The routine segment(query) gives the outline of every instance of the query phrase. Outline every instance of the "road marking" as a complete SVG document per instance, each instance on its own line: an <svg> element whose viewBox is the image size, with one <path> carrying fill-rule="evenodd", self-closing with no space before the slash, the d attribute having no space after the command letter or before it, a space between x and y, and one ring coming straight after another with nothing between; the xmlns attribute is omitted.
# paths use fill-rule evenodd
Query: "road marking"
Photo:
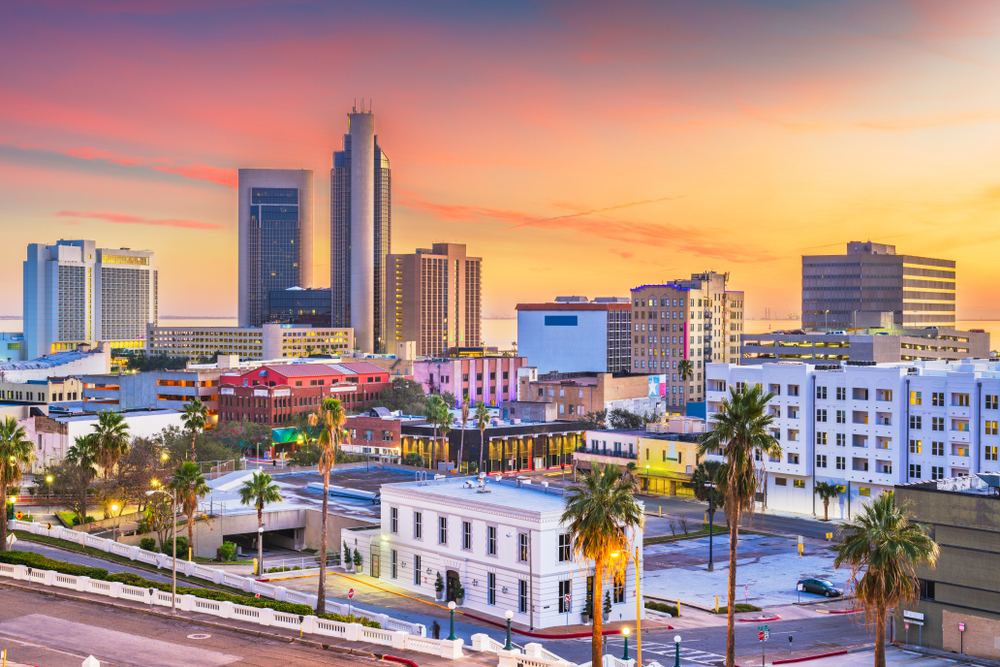
<svg viewBox="0 0 1000 667"><path fill-rule="evenodd" d="M908 660L902 661L895 664L904 664L916 661L927 659L933 657L931 656L919 656L919 657Z"/></svg>
<svg viewBox="0 0 1000 667"><path fill-rule="evenodd" d="M7 641L8 641L25 646L29 646L47 651L72 657L86 659L89 655L82 653L59 650L52 647L16 639L8 638ZM101 664L110 665L117 665L120 663L110 663L105 661Z"/></svg>

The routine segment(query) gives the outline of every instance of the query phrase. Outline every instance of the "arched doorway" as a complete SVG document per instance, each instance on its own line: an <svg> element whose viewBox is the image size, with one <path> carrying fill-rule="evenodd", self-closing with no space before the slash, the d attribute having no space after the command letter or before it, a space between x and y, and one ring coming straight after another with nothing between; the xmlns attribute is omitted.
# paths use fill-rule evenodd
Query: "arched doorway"
<svg viewBox="0 0 1000 667"><path fill-rule="evenodd" d="M459 586L459 576L457 571L452 570L448 570L446 574L446 601L452 601L456 599L455 592Z"/></svg>

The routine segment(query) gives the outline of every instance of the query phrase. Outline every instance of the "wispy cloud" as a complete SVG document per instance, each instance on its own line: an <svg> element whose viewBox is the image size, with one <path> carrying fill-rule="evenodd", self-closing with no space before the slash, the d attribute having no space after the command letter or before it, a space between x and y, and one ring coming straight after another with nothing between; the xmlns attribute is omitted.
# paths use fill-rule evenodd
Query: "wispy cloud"
<svg viewBox="0 0 1000 667"><path fill-rule="evenodd" d="M179 219L152 219L139 216L108 212L95 212L61 211L54 214L56 217L68 219L66 223L72 225L79 224L79 219L97 220L114 224L161 226L206 230L214 230L225 229L224 225L193 220Z"/></svg>
<svg viewBox="0 0 1000 667"><path fill-rule="evenodd" d="M238 177L236 170L222 168L201 164L175 164L172 158L147 158L117 154L107 150L88 147L83 147L61 151L66 155L80 159L92 161L99 161L129 167L144 167L157 171L181 176L193 180L203 181L231 188L237 187Z"/></svg>

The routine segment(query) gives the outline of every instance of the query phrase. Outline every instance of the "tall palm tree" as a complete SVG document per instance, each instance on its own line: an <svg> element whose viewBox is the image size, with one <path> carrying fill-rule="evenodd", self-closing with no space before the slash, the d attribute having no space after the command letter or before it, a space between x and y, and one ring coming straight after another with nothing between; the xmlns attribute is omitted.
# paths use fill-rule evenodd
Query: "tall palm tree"
<svg viewBox="0 0 1000 667"><path fill-rule="evenodd" d="M273 481L272 477L262 471L254 472L251 479L244 482L239 489L240 503L246 505L254 505L257 511L258 528L263 529L263 510L266 504L282 501L278 486ZM262 530L258 530L258 547L257 576L261 575L264 571L263 564L263 535Z"/></svg>
<svg viewBox="0 0 1000 667"><path fill-rule="evenodd" d="M68 448L66 457L67 461L80 468L83 473L84 482L79 489L81 494L79 508L77 513L80 524L86 523L87 513L87 491L91 482L96 478L98 465L97 456L97 441L94 433L76 437L73 444Z"/></svg>
<svg viewBox="0 0 1000 667"><path fill-rule="evenodd" d="M851 568L851 584L857 598L865 608L866 622L875 626L875 667L885 667L885 643L887 610L917 597L918 583L915 571L916 565L922 563L934 568L939 552L938 544L928 536L926 526L908 521L906 506L895 507L893 491L887 491L866 506L850 523L842 525L838 530L843 540L834 563L835 568L847 563Z"/></svg>
<svg viewBox="0 0 1000 667"><path fill-rule="evenodd" d="M97 464L102 468L104 480L104 507L105 519L109 514L110 499L109 477L120 459L129 453L129 426L121 413L105 410L98 413L98 421L94 426L94 440L96 459Z"/></svg>
<svg viewBox="0 0 1000 667"><path fill-rule="evenodd" d="M184 461L175 471L169 484L169 488L173 489L187 519L188 549L188 560L192 558L194 517L200 499L209 493L209 488L198 464L192 461Z"/></svg>
<svg viewBox="0 0 1000 667"><path fill-rule="evenodd" d="M7 522L6 518L7 504L7 490L9 486L19 484L25 467L29 466L35 459L34 450L34 443L28 439L25 428L19 424L15 418L8 416L0 423L0 513L0 551L5 551L7 547Z"/></svg>
<svg viewBox="0 0 1000 667"><path fill-rule="evenodd" d="M603 615L601 602L604 578L609 569L614 576L623 576L629 558L613 558L611 554L629 549L629 531L643 527L644 519L642 512L634 497L636 486L631 476L623 475L617 465L596 466L592 472L582 472L580 486L570 487L566 495L565 508L561 519L572 537L572 547L575 553L595 563L593 589L590 593L593 604L592 665L601 664L602 631Z"/></svg>
<svg viewBox="0 0 1000 667"><path fill-rule="evenodd" d="M479 467L477 472L483 471L483 461L484 451L487 445L485 441L485 431L488 425L490 416L487 408L484 402L480 400L477 402L475 416L477 427L480 433L480 444Z"/></svg>
<svg viewBox="0 0 1000 667"><path fill-rule="evenodd" d="M694 379L694 367L692 361L689 359L683 359L678 362L678 375L682 381L690 381Z"/></svg>
<svg viewBox="0 0 1000 667"><path fill-rule="evenodd" d="M316 610L317 614L325 613L325 586L327 555L329 480L330 472L336 461L336 455L345 434L346 412L340 400L328 398L323 400L321 407L321 415L312 416L310 423L315 424L322 420L323 426L317 440L320 456L318 462L318 470L323 474L323 490L321 528L320 568Z"/></svg>
<svg viewBox="0 0 1000 667"><path fill-rule="evenodd" d="M437 394L433 394L428 399L425 411L426 420L433 425L434 431L433 437L431 445L432 451L432 470L437 470L437 439L438 431L443 419L443 413L448 412L448 407L443 398Z"/></svg>
<svg viewBox="0 0 1000 667"><path fill-rule="evenodd" d="M464 436L466 427L470 414L471 406L470 404L471 400L469 394L465 393L462 400L461 411L462 420L461 425L461 431L460 446L458 458L458 470L460 471L464 453Z"/></svg>
<svg viewBox="0 0 1000 667"><path fill-rule="evenodd" d="M208 419L208 408L197 396L183 405L182 421L186 429L190 430L191 434L191 460L195 462L196 458L195 444L197 434L206 427Z"/></svg>
<svg viewBox="0 0 1000 667"><path fill-rule="evenodd" d="M829 521L828 510L830 501L838 496L840 492L837 485L829 482L817 482L814 486L814 493L820 497L824 507L824 521Z"/></svg>
<svg viewBox="0 0 1000 667"><path fill-rule="evenodd" d="M763 462L765 456L781 456L781 446L768 430L774 418L766 414L765 407L774 394L764 394L759 385L742 385L737 388L733 387L728 398L723 400L719 411L711 416L712 429L703 436L699 445L698 457L721 452L726 459L725 502L730 533L730 554L726 667L735 667L735 618L738 534L741 514L752 510L755 496L761 482L759 475L764 475ZM756 464L759 455L761 465Z"/></svg>

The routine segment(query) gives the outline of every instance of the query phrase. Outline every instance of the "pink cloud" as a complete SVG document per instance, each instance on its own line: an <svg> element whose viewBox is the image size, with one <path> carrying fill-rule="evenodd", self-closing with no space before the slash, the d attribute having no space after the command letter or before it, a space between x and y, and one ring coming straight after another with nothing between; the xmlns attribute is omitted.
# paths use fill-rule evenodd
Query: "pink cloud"
<svg viewBox="0 0 1000 667"><path fill-rule="evenodd" d="M79 218L95 220L117 224L176 227L190 229L213 230L225 229L224 225L193 220L177 219L152 219L131 215L107 212L89 212L61 211L54 214L56 217L71 218L66 224L79 224Z"/></svg>
<svg viewBox="0 0 1000 667"><path fill-rule="evenodd" d="M122 166L132 167L136 166L147 167L155 171L173 174L194 180L209 182L226 187L236 188L238 184L238 176L235 170L222 168L201 164L177 165L172 163L172 158L146 158L116 154L104 149L97 149L90 147L84 147L62 151L64 154L81 159L105 162Z"/></svg>

